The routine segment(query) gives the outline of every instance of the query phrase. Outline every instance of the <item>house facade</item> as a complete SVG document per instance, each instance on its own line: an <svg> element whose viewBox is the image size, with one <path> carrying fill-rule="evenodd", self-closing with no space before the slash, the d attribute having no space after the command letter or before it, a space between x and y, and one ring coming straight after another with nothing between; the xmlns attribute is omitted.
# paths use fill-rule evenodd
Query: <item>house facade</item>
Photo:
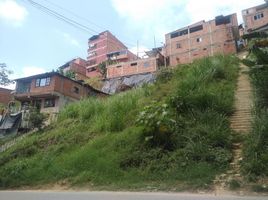
<svg viewBox="0 0 268 200"><path fill-rule="evenodd" d="M75 76L75 80L81 81L79 80L85 80L87 79L86 72L87 61L81 58L75 58L58 68L64 72L65 73L69 71L74 72Z"/></svg>
<svg viewBox="0 0 268 200"><path fill-rule="evenodd" d="M107 68L107 78L109 79L114 78L127 76L141 74L149 73L153 73L159 70L161 68L160 67L164 66L164 56L160 53L156 53L156 55L149 56L148 58L139 59L134 61L125 62L117 63L112 65L108 65Z"/></svg>
<svg viewBox="0 0 268 200"><path fill-rule="evenodd" d="M245 29L245 33L249 33L253 31L261 29L261 30L266 31L268 30L268 3L266 3L261 5L260 5L246 9L242 11L242 15L244 23Z"/></svg>
<svg viewBox="0 0 268 200"><path fill-rule="evenodd" d="M219 16L214 19L207 22L206 21L202 21L166 34L165 38L166 42L165 47L163 51L164 55L168 58L171 66L175 66L179 64L189 63L196 59L208 56L212 56L219 53L227 54L232 53L236 53L237 49L236 45L236 41L239 37L237 14L232 14L227 16Z"/></svg>
<svg viewBox="0 0 268 200"><path fill-rule="evenodd" d="M0 104L7 105L8 105L9 102L13 99L13 95L11 94L12 90L7 89L3 88L0 88Z"/></svg>
<svg viewBox="0 0 268 200"><path fill-rule="evenodd" d="M128 50L126 46L112 34L108 31L105 31L97 35L95 35L90 38L89 39L88 43L89 47L88 49L87 66L87 77L100 77L102 76L97 66L101 63L105 62L109 60L115 62L124 62L136 59L136 56Z"/></svg>
<svg viewBox="0 0 268 200"><path fill-rule="evenodd" d="M106 94L91 87L88 85L80 83L82 82L75 81L55 72L51 72L23 78L21 78L16 80L16 88L14 96L15 99L21 102L22 107L31 105L39 109L43 113L51 113L49 114L57 113L68 103L77 101L83 98L90 96L105 96Z"/></svg>

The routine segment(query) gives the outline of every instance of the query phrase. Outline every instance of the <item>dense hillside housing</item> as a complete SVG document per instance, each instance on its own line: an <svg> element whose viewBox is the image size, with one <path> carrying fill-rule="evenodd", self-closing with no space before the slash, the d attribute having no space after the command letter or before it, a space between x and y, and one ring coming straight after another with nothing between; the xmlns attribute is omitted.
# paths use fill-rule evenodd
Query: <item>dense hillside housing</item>
<svg viewBox="0 0 268 200"><path fill-rule="evenodd" d="M192 62L194 59L201 58L207 56L212 56L218 53L228 54L231 53L235 53L237 50L236 44L236 40L238 40L239 36L237 17L237 15L235 14L224 16L219 16L212 20L208 21L201 21L197 23L179 29L170 33L166 34L166 43L164 53L169 59L170 65L173 66L180 64Z"/></svg>

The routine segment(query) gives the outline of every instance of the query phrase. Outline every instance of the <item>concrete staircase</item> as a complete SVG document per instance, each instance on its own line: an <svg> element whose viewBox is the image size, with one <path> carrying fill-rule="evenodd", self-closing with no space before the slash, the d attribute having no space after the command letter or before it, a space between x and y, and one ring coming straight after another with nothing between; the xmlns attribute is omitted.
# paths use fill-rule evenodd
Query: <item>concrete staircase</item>
<svg viewBox="0 0 268 200"><path fill-rule="evenodd" d="M235 110L234 114L230 117L230 125L235 134L247 134L250 132L251 128L252 115L251 110L253 106L252 95L252 89L250 84L250 80L248 74L249 70L247 66L240 64L240 68L236 91L235 96ZM231 181L237 182L241 184L243 183L243 178L240 173L240 163L242 160L242 143L238 142L232 144L233 150L233 156L231 164L230 162L230 167L228 171L216 177L214 181L215 187L215 194L227 193L226 192ZM245 56L243 54L239 56Z"/></svg>

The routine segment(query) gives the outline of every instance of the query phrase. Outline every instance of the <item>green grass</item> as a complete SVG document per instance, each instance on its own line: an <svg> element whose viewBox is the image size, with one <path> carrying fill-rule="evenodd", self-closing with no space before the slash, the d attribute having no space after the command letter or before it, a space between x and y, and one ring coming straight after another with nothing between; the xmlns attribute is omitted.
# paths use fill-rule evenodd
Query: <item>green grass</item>
<svg viewBox="0 0 268 200"><path fill-rule="evenodd" d="M238 71L238 60L233 56L219 56L197 60L192 64L180 66L174 70L165 70L158 75L158 79L154 85L146 85L141 88L115 95L106 99L86 99L80 102L68 105L60 114L58 121L45 129L24 139L4 153L0 153L0 188L15 188L23 186L33 186L45 184L51 184L64 180L75 186L87 186L92 188L113 190L120 189L146 190L152 188L163 190L194 188L209 188L216 175L227 169L231 158L231 133L228 117L233 111L234 93Z"/></svg>
<svg viewBox="0 0 268 200"><path fill-rule="evenodd" d="M246 144L244 150L244 154L243 169L244 173L248 175L251 180L255 180L261 177L267 177L268 175L268 124L268 93L267 89L268 85L268 67L262 68L252 68L250 74L254 91L255 96L254 97L254 113L255 119L254 117L253 127L251 132L246 139Z"/></svg>

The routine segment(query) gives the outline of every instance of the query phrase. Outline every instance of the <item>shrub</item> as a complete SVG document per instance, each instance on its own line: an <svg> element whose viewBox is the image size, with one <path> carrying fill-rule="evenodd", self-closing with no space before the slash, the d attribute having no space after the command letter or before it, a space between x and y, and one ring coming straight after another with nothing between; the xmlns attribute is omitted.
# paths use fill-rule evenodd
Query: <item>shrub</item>
<svg viewBox="0 0 268 200"><path fill-rule="evenodd" d="M173 147L172 140L172 134L176 132L177 127L182 126L177 123L179 122L174 119L174 117L167 104L163 103L152 102L149 106L144 107L143 111L139 113L137 120L138 125L142 125L144 127L145 139L146 142L150 142L151 145L155 147L156 146L161 146L165 149L170 149Z"/></svg>
<svg viewBox="0 0 268 200"><path fill-rule="evenodd" d="M30 112L29 121L32 126L34 127L32 128L37 128L39 131L43 126L46 118L45 114L41 113L40 112L37 108L31 108Z"/></svg>

